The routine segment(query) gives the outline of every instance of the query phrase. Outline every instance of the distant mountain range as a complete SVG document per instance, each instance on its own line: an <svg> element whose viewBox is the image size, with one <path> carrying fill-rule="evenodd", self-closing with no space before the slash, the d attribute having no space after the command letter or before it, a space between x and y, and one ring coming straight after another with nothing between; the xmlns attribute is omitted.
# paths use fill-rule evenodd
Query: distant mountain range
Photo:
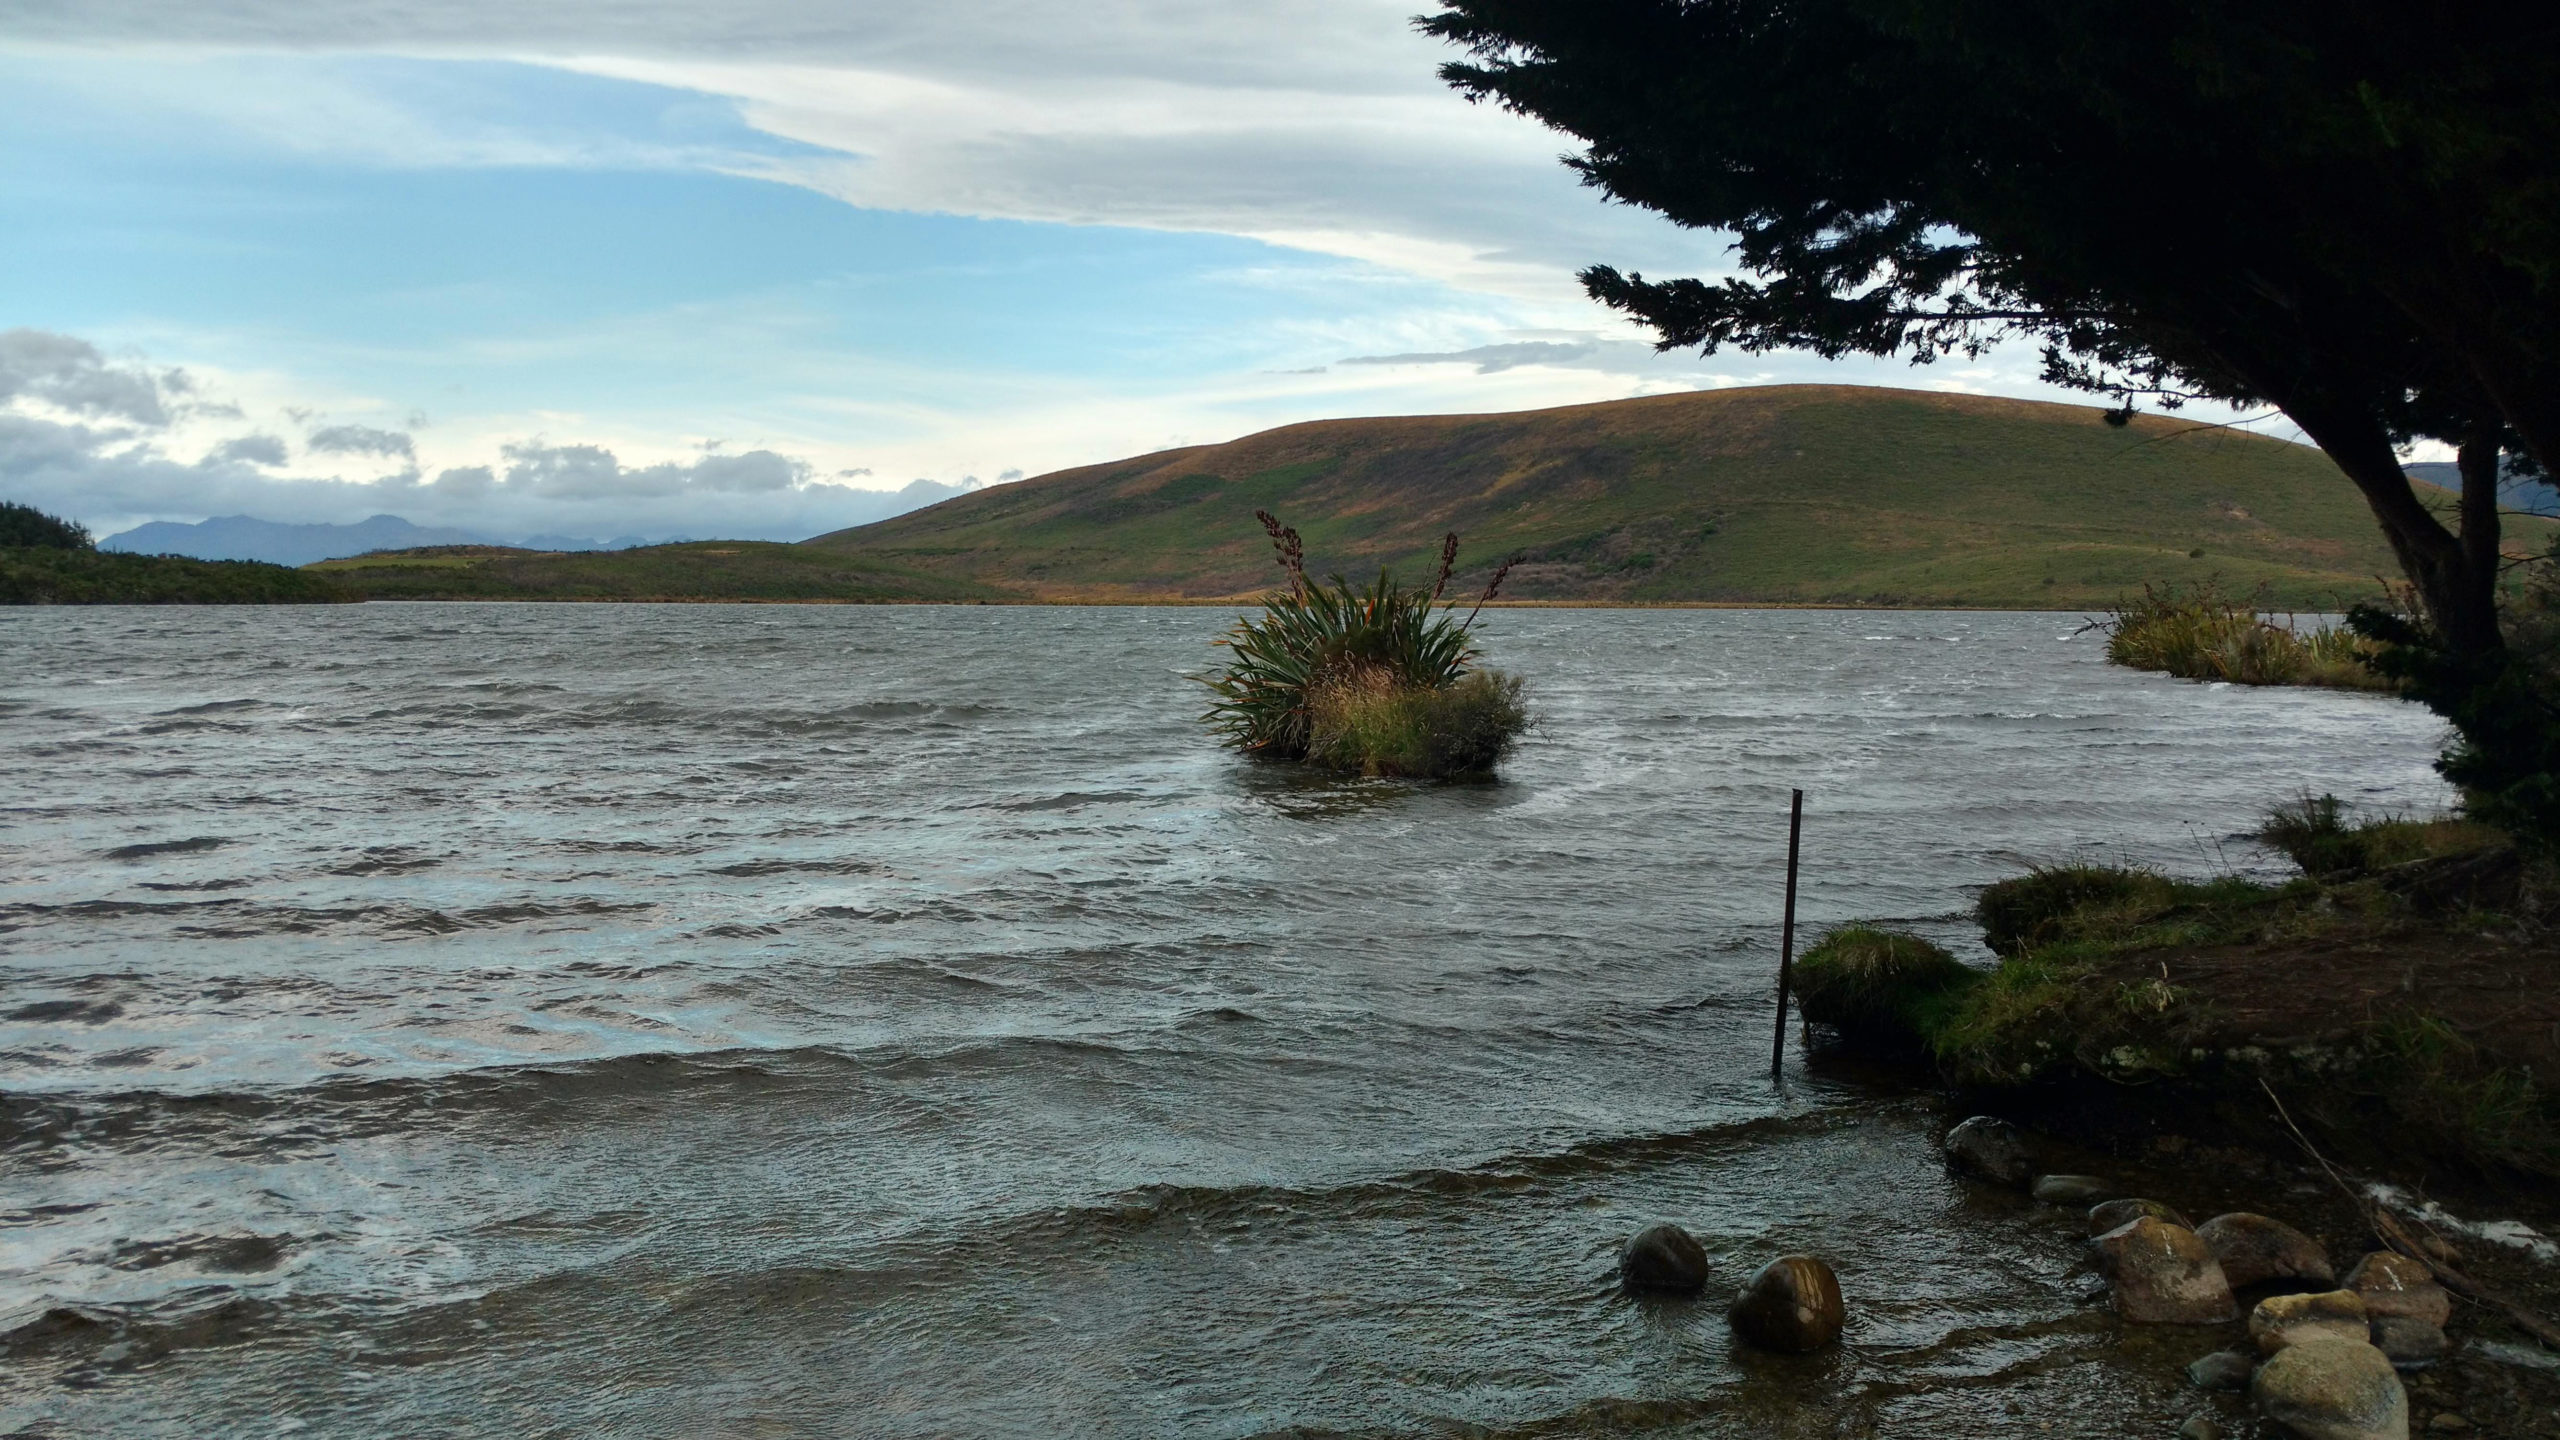
<svg viewBox="0 0 2560 1440"><path fill-rule="evenodd" d="M2501 475L2499 494L2501 508L2508 511L2546 517L2560 517L2560 492L2548 479L2531 477L2516 473L2510 468ZM2406 464L2404 468L2414 480L2446 490L2458 493L2461 485L2459 467L2453 462L2420 462Z"/></svg>
<svg viewBox="0 0 2560 1440"><path fill-rule="evenodd" d="M251 560L295 566L383 551L450 546L497 546L541 552L615 551L651 545L688 543L684 537L650 539L631 535L609 539L543 534L508 539L482 531L422 526L393 514L379 514L353 524L283 523L242 515L212 518L197 523L151 522L99 540L99 549L144 554L170 554L210 560ZM850 491L842 508L867 521L888 518L978 489L977 482L945 483L919 479L896 491Z"/></svg>
<svg viewBox="0 0 2560 1440"><path fill-rule="evenodd" d="M153 522L101 539L99 549L144 554L169 554L216 560L252 560L294 566L377 551L448 545L500 544L479 533L450 528L423 527L395 515L379 514L352 524L287 524L243 516L218 517L195 523ZM607 541L557 536L535 536L519 542L526 549L586 551L620 549L648 543L636 537Z"/></svg>

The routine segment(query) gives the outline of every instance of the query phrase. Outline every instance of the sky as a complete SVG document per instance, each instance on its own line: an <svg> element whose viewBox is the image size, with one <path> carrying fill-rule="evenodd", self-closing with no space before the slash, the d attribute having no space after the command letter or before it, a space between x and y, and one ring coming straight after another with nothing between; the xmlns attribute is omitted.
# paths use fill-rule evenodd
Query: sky
<svg viewBox="0 0 2560 1440"><path fill-rule="evenodd" d="M307 524L386 514L493 534L800 537L872 517L903 486L989 483L1331 416L1515 410L1731 384L1832 380L2071 399L2038 384L2029 346L1930 367L1792 356L1655 354L1647 336L1583 297L1573 272L1595 262L1658 275L1723 273L1727 242L1606 201L1558 163L1570 139L1450 93L1433 74L1449 53L1410 26L1421 0L939 0L586 0L11 0L0 35L0 494L112 530L233 513Z"/></svg>

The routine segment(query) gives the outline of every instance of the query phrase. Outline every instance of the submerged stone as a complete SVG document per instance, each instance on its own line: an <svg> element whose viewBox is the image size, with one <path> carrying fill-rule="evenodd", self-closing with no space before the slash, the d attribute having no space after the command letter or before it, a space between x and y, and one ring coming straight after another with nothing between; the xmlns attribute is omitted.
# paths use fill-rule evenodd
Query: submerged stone
<svg viewBox="0 0 2560 1440"><path fill-rule="evenodd" d="M2144 1215L2100 1237L2095 1242L2112 1278L2115 1308L2125 1319L2139 1323L2216 1324L2234 1319L2237 1306L2219 1265L2193 1231Z"/></svg>
<svg viewBox="0 0 2560 1440"><path fill-rule="evenodd" d="M2260 1415L2309 1440L2408 1440L2409 1422L2407 1394L2389 1360L2370 1343L2321 1337L2285 1347L2258 1369L2249 1390Z"/></svg>
<svg viewBox="0 0 2560 1440"><path fill-rule="evenodd" d="M1727 1312L1730 1323L1742 1337L1761 1348L1790 1353L1807 1353L1827 1347L1839 1338L1845 1323L1845 1307L1835 1274L1825 1262L1811 1256L1791 1255L1772 1261L1753 1276Z"/></svg>
<svg viewBox="0 0 2560 1440"><path fill-rule="evenodd" d="M1988 1116L1974 1116L1957 1125L1944 1140L1944 1150L1952 1166L1963 1173L2004 1186L2023 1187L2034 1175L2029 1144L2023 1132L2009 1122Z"/></svg>
<svg viewBox="0 0 2560 1440"><path fill-rule="evenodd" d="M1661 1224L1648 1228L1631 1239L1622 1250L1619 1263L1622 1280L1631 1289L1687 1294L1697 1293L1708 1282L1709 1258L1699 1242L1677 1225Z"/></svg>
<svg viewBox="0 0 2560 1440"><path fill-rule="evenodd" d="M2362 1300L2352 1291L2337 1291L2276 1295L2263 1300L2253 1309L2248 1321L2249 1334L2262 1353L2271 1354L2290 1345L2321 1338L2366 1342L2369 1337L2368 1319Z"/></svg>
<svg viewBox="0 0 2560 1440"><path fill-rule="evenodd" d="M2182 1424L2177 1432L2178 1440L2220 1440L2223 1432L2219 1423L2210 1412L2199 1411L2189 1416Z"/></svg>
<svg viewBox="0 0 2560 1440"><path fill-rule="evenodd" d="M2238 1391L2246 1387L2257 1362L2255 1355L2240 1350L2225 1350L2212 1353L2190 1363L2185 1372L2190 1384L2200 1389L2216 1391Z"/></svg>
<svg viewBox="0 0 2560 1440"><path fill-rule="evenodd" d="M2116 1190L2108 1181L2096 1176L2063 1174L2040 1176L2034 1182L2031 1189L2032 1198L2044 1203L2067 1206L2084 1206L2113 1196Z"/></svg>
<svg viewBox="0 0 2560 1440"><path fill-rule="evenodd" d="M2088 1213L2087 1232L2091 1238L2103 1235L2135 1219L2146 1215L2183 1228L2192 1228L2182 1214L2166 1204L2148 1199L2127 1198L2106 1201L2091 1208Z"/></svg>
<svg viewBox="0 0 2560 1440"><path fill-rule="evenodd" d="M2272 1282L2283 1282L2326 1289L2338 1283L2325 1252L2317 1242L2289 1225L2262 1215L2238 1212L2213 1217L2195 1230L2220 1263L2228 1282L2236 1289Z"/></svg>
<svg viewBox="0 0 2560 1440"><path fill-rule="evenodd" d="M2359 1294L2370 1316L2410 1316L2440 1327L2450 1318L2450 1294L2435 1280L2432 1270L2423 1263L2392 1251L2378 1251L2367 1254L2348 1275L2344 1287Z"/></svg>

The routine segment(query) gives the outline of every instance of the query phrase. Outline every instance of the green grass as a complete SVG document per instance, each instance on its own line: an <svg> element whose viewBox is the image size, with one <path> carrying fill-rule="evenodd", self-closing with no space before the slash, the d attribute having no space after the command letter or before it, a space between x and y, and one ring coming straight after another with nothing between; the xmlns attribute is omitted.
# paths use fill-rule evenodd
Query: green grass
<svg viewBox="0 0 2560 1440"><path fill-rule="evenodd" d="M2259 831L2260 838L2292 859L2308 875L2323 879L2350 878L2416 861L2471 853L2510 843L2507 835L2489 826L2457 818L2415 819L2390 815L2349 825L2342 804L2334 795L2306 795L2273 809Z"/></svg>
<svg viewBox="0 0 2560 1440"><path fill-rule="evenodd" d="M1962 996L1983 979L1983 974L1959 962L1946 950L1916 936L1855 924L1831 929L1795 963L1792 985L1800 1014L1809 1022L1827 1026L1852 1042L1886 1050L1915 1051L1926 1047L1926 1037L1944 1025Z"/></svg>
<svg viewBox="0 0 2560 1440"><path fill-rule="evenodd" d="M2187 678L2253 685L2298 685L2377 690L2394 690L2396 684L2367 665L2375 647L2349 631L2333 627L2302 631L2273 623L2259 604L2229 601L2213 582L2186 588L2145 585L2140 599L2119 603L2102 623L2107 631L2106 656L2112 664Z"/></svg>
<svg viewBox="0 0 2560 1440"><path fill-rule="evenodd" d="M1310 763L1368 775L1441 778L1491 773L1530 723L1519 677L1480 668L1441 688L1392 683L1376 672L1319 687L1310 698L1310 740L1305 757Z"/></svg>
<svg viewBox="0 0 2560 1440"><path fill-rule="evenodd" d="M46 545L0 548L0 604L293 604L341 602L357 598L326 577L282 566L246 561L209 561L172 556L148 556Z"/></svg>
<svg viewBox="0 0 2560 1440"><path fill-rule="evenodd" d="M1481 562L1460 573L1461 588L1479 583L1493 558L1522 555L1505 594L1523 599L1871 604L2103 609L2145 585L2221 584L2281 607L2323 611L2379 594L2375 578L2397 569L2358 493L2317 450L2155 416L2110 428L2096 408L1847 386L1779 386L1691 393L1507 415L1372 418L1299 424L1232 441L1055 473L805 543L1047 599L1124 600L1238 597L1260 589L1268 564L1248 517L1259 507L1296 516L1308 545L1352 572L1429 567L1441 534L1462 532ZM2515 520L2516 543L2538 550L2552 523Z"/></svg>
<svg viewBox="0 0 2560 1440"><path fill-rule="evenodd" d="M969 601L1013 598L1008 593L975 583L906 570L864 557L769 542L709 541L600 552L537 552L485 546L433 547L319 562L305 569L368 599L609 600L702 600L799 602Z"/></svg>

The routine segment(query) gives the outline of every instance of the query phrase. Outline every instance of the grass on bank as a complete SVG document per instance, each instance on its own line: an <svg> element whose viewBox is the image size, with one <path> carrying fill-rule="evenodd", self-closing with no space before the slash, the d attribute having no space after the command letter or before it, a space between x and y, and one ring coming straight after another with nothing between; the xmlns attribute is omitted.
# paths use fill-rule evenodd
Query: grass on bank
<svg viewBox="0 0 2560 1440"><path fill-rule="evenodd" d="M1363 774L1436 778L1489 773L1530 723L1519 679L1478 667L1471 625L1499 590L1505 567L1498 567L1465 620L1453 619L1455 603L1441 604L1459 549L1455 533L1443 538L1438 576L1431 587L1406 586L1384 571L1365 589L1337 576L1323 585L1307 580L1299 533L1258 511L1290 586L1266 598L1261 615L1244 617L1219 641L1233 656L1224 673L1204 680L1215 696L1204 718L1222 731L1225 744L1246 753Z"/></svg>
<svg viewBox="0 0 2560 1440"><path fill-rule="evenodd" d="M908 571L863 557L770 542L710 540L592 552L544 552L497 546L439 546L322 561L305 568L364 598L385 600L730 601L881 603L885 602L998 600L1019 598L984 585Z"/></svg>
<svg viewBox="0 0 2560 1440"><path fill-rule="evenodd" d="M2335 1138L2394 1136L2394 1143L2493 1170L2560 1176L2560 1094L2535 1070L2543 1040L2499 1030L2519 985L2554 966L2555 947L2537 935L2533 896L2550 878L2523 875L2503 835L2470 822L2385 818L2354 825L2325 796L2288 805L2270 817L2263 836L2305 866L2303 877L2273 885L2232 877L2195 882L2128 867L2048 866L1985 889L1976 912L1999 963L1987 970L1965 966L1920 938L1858 925L1835 931L1807 954L1798 975L1805 1019L1831 1028L1845 1047L1877 1055L1924 1055L1950 1083L2012 1090L2086 1078L2189 1096L2255 1116L2266 1109L2257 1082L2273 1084L2297 1113ZM2522 1048L2501 1054L2478 1037L2494 1033Z"/></svg>
<svg viewBox="0 0 2560 1440"><path fill-rule="evenodd" d="M2300 685L2388 691L2396 686L2367 665L2372 644L2337 626L2306 632L2272 622L2258 605L2232 601L2209 581L2184 591L2145 585L2141 599L2120 602L2100 624L2107 634L2106 657L2113 664L2187 678L2253 685Z"/></svg>

